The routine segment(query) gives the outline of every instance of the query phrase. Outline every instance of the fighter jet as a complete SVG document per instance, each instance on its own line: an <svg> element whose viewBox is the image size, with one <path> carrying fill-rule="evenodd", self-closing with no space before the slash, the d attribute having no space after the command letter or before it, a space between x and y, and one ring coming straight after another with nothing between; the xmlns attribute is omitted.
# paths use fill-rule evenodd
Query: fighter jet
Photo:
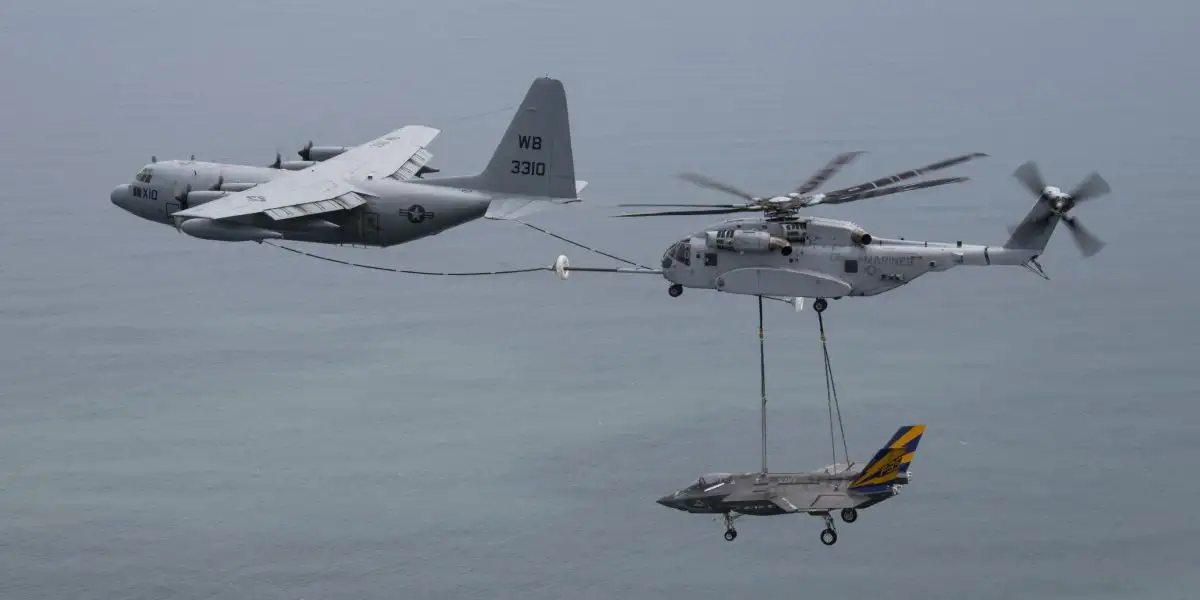
<svg viewBox="0 0 1200 600"><path fill-rule="evenodd" d="M274 165L263 167L184 160L154 161L140 169L131 183L119 185L111 193L111 203L145 220L170 225L196 238L223 241L261 241L275 239L322 243L389 247L432 235L480 218L515 219L549 206L580 202L578 195L587 182L576 180L565 91L561 81L547 77L534 80L486 168L478 175L426 180L417 177L431 170L424 165L433 155L425 148L441 131L422 125L408 125L356 147L305 147L300 156L312 159L283 164L278 156Z"/></svg>
<svg viewBox="0 0 1200 600"><path fill-rule="evenodd" d="M841 519L848 524L858 519L858 511L898 495L900 486L910 483L909 467L926 425L911 425L900 428L884 447L863 468L856 468L853 462L847 465L836 464L811 473L712 473L702 476L692 485L657 500L658 504L689 513L723 515L726 529L724 536L728 542L738 537L732 521L744 515L766 516L789 514L809 514L823 517L826 526L820 537L825 546L835 544L838 538L831 511L841 509Z"/></svg>

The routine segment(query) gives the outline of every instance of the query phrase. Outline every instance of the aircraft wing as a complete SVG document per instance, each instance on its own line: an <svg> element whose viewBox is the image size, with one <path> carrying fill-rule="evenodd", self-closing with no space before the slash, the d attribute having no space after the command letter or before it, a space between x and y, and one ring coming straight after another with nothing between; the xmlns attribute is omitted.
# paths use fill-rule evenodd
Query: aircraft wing
<svg viewBox="0 0 1200 600"><path fill-rule="evenodd" d="M798 512L802 509L798 507L785 496L780 494L775 494L769 499L782 510L786 512Z"/></svg>
<svg viewBox="0 0 1200 600"><path fill-rule="evenodd" d="M240 192L235 192L198 206L173 213L177 217L197 217L217 220L258 213L262 213L276 220L354 208L366 202L352 181L368 177L391 178L403 181L411 179L432 155L425 148L441 131L431 127L415 125L403 127L327 160Z"/></svg>

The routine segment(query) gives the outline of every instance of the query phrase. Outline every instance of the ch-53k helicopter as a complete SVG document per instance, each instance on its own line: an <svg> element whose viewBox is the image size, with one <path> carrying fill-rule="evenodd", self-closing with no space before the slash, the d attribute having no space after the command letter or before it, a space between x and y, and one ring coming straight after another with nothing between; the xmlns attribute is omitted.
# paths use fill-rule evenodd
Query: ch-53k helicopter
<svg viewBox="0 0 1200 600"><path fill-rule="evenodd" d="M1094 255L1104 244L1067 213L1080 203L1111 191L1106 181L1094 172L1068 193L1046 184L1035 162L1025 162L1013 174L1037 198L1034 205L1001 246L971 245L875 237L851 221L798 215L799 210L820 204L837 204L965 181L966 176L892 186L898 182L987 155L974 152L863 184L826 193L813 191L862 152L847 152L836 157L793 193L763 199L700 175L684 173L680 177L696 184L745 198L744 204L714 205L657 205L633 204L621 206L682 206L705 207L699 210L620 214L627 217L761 212L763 216L728 220L705 228L671 245L661 258L662 269L603 268L571 267L566 256L559 256L552 269L564 280L572 271L659 274L670 282L669 295L677 298L685 288L713 289L730 293L787 299L800 309L804 298L813 298L816 312L825 311L828 298L878 295L904 285L922 275L961 266L1020 265L1047 279L1038 261L1059 221L1066 223L1084 256Z"/></svg>

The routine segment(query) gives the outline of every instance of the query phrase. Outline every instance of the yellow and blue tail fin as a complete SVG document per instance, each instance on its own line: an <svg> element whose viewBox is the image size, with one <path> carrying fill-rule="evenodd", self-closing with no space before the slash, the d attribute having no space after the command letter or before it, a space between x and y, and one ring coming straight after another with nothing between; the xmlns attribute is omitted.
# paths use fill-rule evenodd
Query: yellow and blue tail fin
<svg viewBox="0 0 1200 600"><path fill-rule="evenodd" d="M860 475L851 484L848 489L856 493L869 494L888 490L895 485L902 485L908 482L907 472L925 429L925 424L901 427L883 448L879 450L869 463L865 466Z"/></svg>

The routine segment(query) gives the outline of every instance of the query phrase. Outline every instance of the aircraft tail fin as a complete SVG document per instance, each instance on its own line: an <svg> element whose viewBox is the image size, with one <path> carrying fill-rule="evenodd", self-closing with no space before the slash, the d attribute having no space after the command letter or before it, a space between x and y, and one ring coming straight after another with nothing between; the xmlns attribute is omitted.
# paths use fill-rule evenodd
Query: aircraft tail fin
<svg viewBox="0 0 1200 600"><path fill-rule="evenodd" d="M1039 197L1035 204L1018 225L1010 229L1010 236L1003 246L1004 248L1018 250L1030 250L1040 252L1046 248L1060 217L1052 213L1043 198Z"/></svg>
<svg viewBox="0 0 1200 600"><path fill-rule="evenodd" d="M552 205L580 202L579 193L588 182L576 179L565 89L561 81L546 76L533 81L484 171L475 176L439 178L421 182L428 185L471 188L495 195L484 218L492 219L516 219Z"/></svg>
<svg viewBox="0 0 1200 600"><path fill-rule="evenodd" d="M847 489L856 493L871 493L885 490L896 485L908 484L908 470L925 429L925 425L912 425L899 428L888 443L878 451Z"/></svg>
<svg viewBox="0 0 1200 600"><path fill-rule="evenodd" d="M484 171L474 179L477 188L500 194L574 201L578 199L566 95L561 81L546 76L533 81Z"/></svg>

